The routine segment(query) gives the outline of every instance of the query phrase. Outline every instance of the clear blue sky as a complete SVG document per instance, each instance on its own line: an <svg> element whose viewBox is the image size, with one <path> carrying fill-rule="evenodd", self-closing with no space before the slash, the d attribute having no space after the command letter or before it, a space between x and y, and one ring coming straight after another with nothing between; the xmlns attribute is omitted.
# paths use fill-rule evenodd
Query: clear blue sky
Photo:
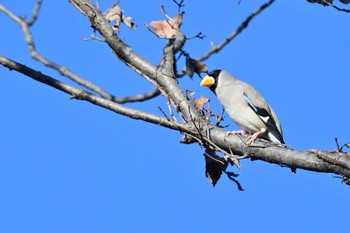
<svg viewBox="0 0 350 233"><path fill-rule="evenodd" d="M257 161L243 161L241 170L230 168L238 174L245 191L241 192L224 176L214 189L205 177L203 151L198 145L179 145L181 134L146 123L129 119L81 101L72 100L65 94L1 67L0 72L0 123L1 129L0 152L0 231L8 233L33 232L268 232L343 232L350 227L348 215L350 187L344 185L331 174L322 174L299 170L294 175L289 169ZM221 52L205 62L211 70L219 68L227 70L241 79L254 85L265 97L278 115L283 127L285 141L295 149L335 149L335 136L343 143L350 141L349 111L350 37L349 14L299 0L295 1L278 1L250 23L248 28ZM80 38L91 36L90 22L66 1L44 1L38 21L32 29L38 51L49 59L66 66L79 75L96 83L117 96L146 92L152 88L147 82L126 68L111 52L105 44L95 41L83 42ZM195 58L204 54L210 47L210 42L219 43L230 33L254 10L264 1L220 1L198 1L186 1L183 30L189 36L202 32L206 35L204 40L195 39L187 42L185 49ZM125 15L134 17L138 28L134 31L122 25L119 36L137 52L155 64L160 62L165 41L157 38L142 25L163 18L158 6L164 4L170 16L177 11L173 1L158 1L121 2ZM1 30L0 45L1 54L65 81L60 75L31 60L19 26L0 13ZM195 91L197 97L204 95L212 99L211 108L221 111L221 107L207 88L199 87L199 79L182 78L180 84L183 88ZM17 1L3 0L3 4L18 15L30 15L35 1ZM157 105L166 109L166 99L160 97L147 103L127 105L160 114ZM112 5L114 1L99 1L103 10ZM238 129L232 122L229 129Z"/></svg>

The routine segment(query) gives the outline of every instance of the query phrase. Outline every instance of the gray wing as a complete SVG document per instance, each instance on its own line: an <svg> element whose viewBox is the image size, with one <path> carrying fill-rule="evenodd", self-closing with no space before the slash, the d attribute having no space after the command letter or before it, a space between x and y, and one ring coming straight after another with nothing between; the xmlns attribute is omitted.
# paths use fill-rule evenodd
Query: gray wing
<svg viewBox="0 0 350 233"><path fill-rule="evenodd" d="M265 124L268 131L276 137L280 142L284 144L284 140L283 139L281 126L279 121L276 115L269 105L266 102L262 96L255 90L249 89L245 89L252 94L252 98L245 92L243 93L243 97L245 100L247 104L257 115Z"/></svg>

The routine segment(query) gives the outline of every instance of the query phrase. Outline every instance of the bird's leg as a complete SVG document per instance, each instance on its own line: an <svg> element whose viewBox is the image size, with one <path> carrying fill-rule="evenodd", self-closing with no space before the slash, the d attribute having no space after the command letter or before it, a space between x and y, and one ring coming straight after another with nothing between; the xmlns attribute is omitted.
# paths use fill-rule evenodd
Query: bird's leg
<svg viewBox="0 0 350 233"><path fill-rule="evenodd" d="M247 136L247 132L243 130L236 130L238 131L234 131L228 132L228 135L232 135L230 134L237 135L243 135L241 136L246 137Z"/></svg>
<svg viewBox="0 0 350 233"><path fill-rule="evenodd" d="M265 130L267 129L263 128L261 130L249 136L248 139L247 144L250 145L259 137L267 131Z"/></svg>

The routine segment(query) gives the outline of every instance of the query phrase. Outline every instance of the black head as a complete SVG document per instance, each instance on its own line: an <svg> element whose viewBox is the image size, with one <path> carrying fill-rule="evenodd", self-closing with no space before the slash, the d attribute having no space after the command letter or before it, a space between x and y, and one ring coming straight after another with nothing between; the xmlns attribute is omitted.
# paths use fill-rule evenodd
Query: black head
<svg viewBox="0 0 350 233"><path fill-rule="evenodd" d="M208 73L207 75L213 78L214 78L215 82L212 86L209 87L209 89L215 93L216 88L218 83L218 78L222 70L216 69L218 70L214 70Z"/></svg>

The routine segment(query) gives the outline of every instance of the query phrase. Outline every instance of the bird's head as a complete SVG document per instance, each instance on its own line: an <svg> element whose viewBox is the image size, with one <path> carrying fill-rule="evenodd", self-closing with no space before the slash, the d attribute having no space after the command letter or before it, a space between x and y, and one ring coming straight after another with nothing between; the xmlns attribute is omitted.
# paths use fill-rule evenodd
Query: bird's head
<svg viewBox="0 0 350 233"><path fill-rule="evenodd" d="M205 86L211 88L209 89L215 93L215 89L216 89L218 83L218 79L220 75L222 70L216 70L209 72L202 80L200 84L201 86Z"/></svg>

